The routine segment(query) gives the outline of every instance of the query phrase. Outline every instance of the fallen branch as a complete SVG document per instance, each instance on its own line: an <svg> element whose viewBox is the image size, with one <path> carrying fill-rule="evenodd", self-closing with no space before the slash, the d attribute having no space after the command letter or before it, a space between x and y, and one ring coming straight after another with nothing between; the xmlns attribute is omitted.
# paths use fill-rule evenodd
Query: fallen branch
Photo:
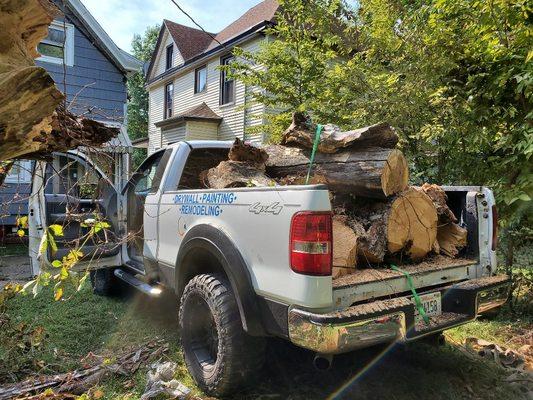
<svg viewBox="0 0 533 400"><path fill-rule="evenodd" d="M40 392L48 389L52 389L57 393L69 393L80 394L85 392L91 387L95 385L102 380L112 375L122 375L126 376L134 374L142 364L146 363L150 360L159 357L168 351L168 345L161 340L149 342L149 343L141 347L117 357L114 362L109 363L102 359L98 365L57 375L40 376L17 383L0 387L0 400L5 400Z"/></svg>

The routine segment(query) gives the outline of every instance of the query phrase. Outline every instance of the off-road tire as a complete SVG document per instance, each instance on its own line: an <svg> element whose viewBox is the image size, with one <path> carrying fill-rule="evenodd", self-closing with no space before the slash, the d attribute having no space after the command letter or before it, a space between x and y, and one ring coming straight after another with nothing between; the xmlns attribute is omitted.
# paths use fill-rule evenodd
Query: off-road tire
<svg viewBox="0 0 533 400"><path fill-rule="evenodd" d="M101 296L116 296L119 292L119 282L118 278L114 274L114 268L101 268L90 272L90 279L93 290L94 293Z"/></svg>
<svg viewBox="0 0 533 400"><path fill-rule="evenodd" d="M200 388L209 395L222 396L229 394L237 389L253 382L253 377L261 368L264 362L265 352L265 338L249 336L243 329L239 312L235 297L229 281L223 275L215 274L204 274L196 276L188 282L181 298L179 310L179 322L181 342L186 363L189 371ZM204 335L203 322L209 319L207 324L213 328L207 331L213 334ZM201 339L206 336L206 340Z"/></svg>

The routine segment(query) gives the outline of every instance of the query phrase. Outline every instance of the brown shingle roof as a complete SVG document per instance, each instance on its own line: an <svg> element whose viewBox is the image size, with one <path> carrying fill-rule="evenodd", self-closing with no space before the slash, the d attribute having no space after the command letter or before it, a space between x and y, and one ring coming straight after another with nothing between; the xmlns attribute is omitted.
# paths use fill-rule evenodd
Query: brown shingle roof
<svg viewBox="0 0 533 400"><path fill-rule="evenodd" d="M217 47L253 27L265 22L273 22L275 14L279 6L277 0L264 0L250 9L239 18L230 24L217 34L210 34L206 33L201 30L193 28L167 20L163 20L163 25L168 30L184 60L186 62L204 53ZM147 76L150 76L155 60L154 55L158 53L161 42L163 26L147 72ZM216 40L212 40L214 36Z"/></svg>
<svg viewBox="0 0 533 400"><path fill-rule="evenodd" d="M230 24L217 34L216 34L215 39L209 45L206 50L209 50L220 45L218 42L223 43L252 27L264 21L273 21L276 12L279 6L278 2L275 0L265 0L250 9L239 18Z"/></svg>
<svg viewBox="0 0 533 400"><path fill-rule="evenodd" d="M203 52L211 42L212 40L211 36L203 31L173 22L168 20L163 20L178 49L185 61L186 61Z"/></svg>
<svg viewBox="0 0 533 400"><path fill-rule="evenodd" d="M200 105L192 107L179 114L175 115L176 116L155 123L155 127L162 127L179 124L187 120L197 120L219 122L223 119L219 115L214 112L204 101Z"/></svg>

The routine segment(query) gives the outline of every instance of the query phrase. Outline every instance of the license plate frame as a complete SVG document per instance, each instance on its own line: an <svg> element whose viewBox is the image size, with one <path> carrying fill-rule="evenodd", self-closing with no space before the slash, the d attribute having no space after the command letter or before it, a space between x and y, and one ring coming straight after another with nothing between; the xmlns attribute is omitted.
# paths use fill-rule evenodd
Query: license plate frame
<svg viewBox="0 0 533 400"><path fill-rule="evenodd" d="M428 317L432 317L437 316L442 314L442 306L441 293L439 292L426 293L428 294L419 295L419 297L425 312ZM414 314L415 319L415 323L421 322L422 318L420 314L416 305L414 297L412 297L411 300L415 307Z"/></svg>

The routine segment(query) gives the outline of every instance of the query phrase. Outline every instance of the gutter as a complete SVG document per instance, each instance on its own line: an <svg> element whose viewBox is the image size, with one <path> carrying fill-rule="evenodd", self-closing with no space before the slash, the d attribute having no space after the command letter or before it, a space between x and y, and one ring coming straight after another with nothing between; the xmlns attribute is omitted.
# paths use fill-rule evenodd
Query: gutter
<svg viewBox="0 0 533 400"><path fill-rule="evenodd" d="M259 33L273 23L269 21L262 21L262 22L254 26L216 47L206 52L200 54L188 60L183 64L172 68L166 71L154 78L146 82L145 88L148 88L154 84L164 80L169 77L177 73L186 71L203 63L207 59L218 54L229 51L228 47L233 47L243 42Z"/></svg>
<svg viewBox="0 0 533 400"><path fill-rule="evenodd" d="M142 66L142 62L137 59L118 47L109 36L106 32L82 3L78 0L68 0L67 4L75 16L78 18L100 43L109 57L113 59L120 69L128 75L140 70Z"/></svg>

